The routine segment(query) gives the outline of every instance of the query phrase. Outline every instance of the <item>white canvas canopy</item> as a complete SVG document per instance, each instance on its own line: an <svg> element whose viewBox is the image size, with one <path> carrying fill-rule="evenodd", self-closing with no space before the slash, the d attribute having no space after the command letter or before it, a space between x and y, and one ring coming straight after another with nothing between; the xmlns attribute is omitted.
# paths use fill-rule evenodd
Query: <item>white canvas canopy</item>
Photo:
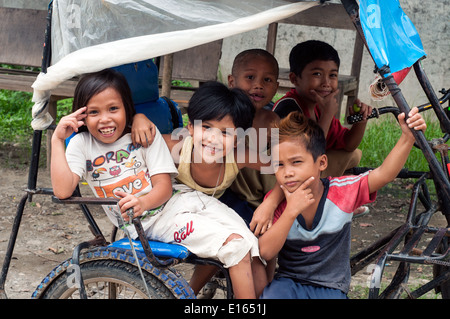
<svg viewBox="0 0 450 319"><path fill-rule="evenodd" d="M33 116L32 127L36 130L46 129L53 120L46 110L46 105L52 90L65 81L81 74L98 71L106 68L162 56L182 50L262 27L274 22L284 19L318 4L318 1L307 1L297 2L278 0L253 0L249 1L231 0L206 1L200 0L65 0L54 0L53 5L51 45L52 49L52 64L45 73L40 73L32 86L34 90L33 99L34 104L32 112Z"/></svg>

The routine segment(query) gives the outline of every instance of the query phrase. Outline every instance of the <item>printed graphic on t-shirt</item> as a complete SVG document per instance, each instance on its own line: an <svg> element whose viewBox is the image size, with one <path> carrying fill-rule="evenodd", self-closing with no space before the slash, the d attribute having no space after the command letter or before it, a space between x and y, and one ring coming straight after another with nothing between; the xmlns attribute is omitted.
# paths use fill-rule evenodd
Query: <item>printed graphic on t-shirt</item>
<svg viewBox="0 0 450 319"><path fill-rule="evenodd" d="M129 194L137 194L146 188L151 185L150 178L148 170L137 171L143 164L131 154L136 148L131 144L125 149L121 149L115 152L111 151L103 155L99 155L95 159L86 161L86 167L88 172L90 172L93 186L97 196L102 198L111 197L117 197L113 192L120 190Z"/></svg>
<svg viewBox="0 0 450 319"><path fill-rule="evenodd" d="M150 184L144 171L140 171L137 175L127 177L116 182L111 184L105 185L94 186L94 188L98 197L115 197L114 192L118 190L123 191L130 194L135 194L146 188Z"/></svg>

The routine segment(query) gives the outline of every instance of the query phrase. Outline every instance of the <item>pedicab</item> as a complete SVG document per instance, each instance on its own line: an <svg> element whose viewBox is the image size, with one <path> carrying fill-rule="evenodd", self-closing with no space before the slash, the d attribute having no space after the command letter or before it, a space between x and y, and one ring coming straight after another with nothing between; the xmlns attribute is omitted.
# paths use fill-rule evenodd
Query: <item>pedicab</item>
<svg viewBox="0 0 450 319"><path fill-rule="evenodd" d="M45 35L42 69L33 86L33 142L27 189L18 206L0 278L0 293L6 298L4 286L26 202L36 195L54 196L51 188L37 188L37 178L42 132L54 128L48 107L51 90L66 81L82 74L101 70L109 67L137 69L138 63L151 64L152 59L185 49L258 28L286 18L313 6L326 5L326 1L287 2L283 1L258 1L258 6L233 0L216 2L192 1L151 1L133 2L70 0L53 0L48 7L48 25ZM439 290L446 299L450 295L448 248L450 213L450 194L448 148L447 143L450 131L449 110L443 107L449 97L449 90L442 90L442 98L438 99L420 63L425 55L420 39L413 25L400 7L398 1L378 0L340 1L374 61L380 78L377 88L387 88L386 94L391 94L398 106L375 109L371 117L390 112L396 115L410 109L398 85L407 72L413 69L430 103L419 107L420 111L433 110L441 125L443 137L427 141L423 133L414 131L416 146L420 148L429 164L429 172L402 172L399 177L418 179L412 190L410 207L405 223L385 237L354 255L350 260L353 274L369 265L373 265L368 298L399 298L408 280L411 263L435 265L434 279L414 291L408 291L407 298L416 298L433 289ZM198 258L181 246L146 239L138 219L132 220L140 237L136 241L127 237L111 243L106 240L89 210L89 205L115 205L118 199L81 197L78 189L71 198L63 200L54 198L55 202L67 205L79 205L95 237L75 247L72 258L56 266L42 281L31 297L38 298L195 298L186 279L172 266L178 263L211 264L219 268L225 282L226 298L232 298L232 287L227 271L217 261ZM385 263L390 260L401 261L395 276L388 287L381 292L380 285ZM153 106L149 119L165 110L164 117L173 119L180 114L166 101ZM431 216L438 212L445 216L448 225L441 227L427 226ZM434 236L426 248L419 252L416 246L424 233L430 233ZM425 180L433 180L436 190L436 200L430 194ZM159 126L160 130L176 128L180 121L170 121L169 127ZM357 115L347 119L350 123L360 120ZM356 174L370 168L355 168ZM417 214L420 203L425 211ZM440 153L441 161L436 158L435 153Z"/></svg>

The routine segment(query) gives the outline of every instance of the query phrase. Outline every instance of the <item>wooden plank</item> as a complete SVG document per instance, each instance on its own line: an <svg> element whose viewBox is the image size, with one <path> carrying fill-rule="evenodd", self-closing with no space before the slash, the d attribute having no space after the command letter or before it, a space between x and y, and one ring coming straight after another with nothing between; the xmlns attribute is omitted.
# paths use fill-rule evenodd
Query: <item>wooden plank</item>
<svg viewBox="0 0 450 319"><path fill-rule="evenodd" d="M273 56L275 53L276 43L277 35L278 23L270 23L268 27L268 31L266 45L266 50L272 54Z"/></svg>
<svg viewBox="0 0 450 319"><path fill-rule="evenodd" d="M312 7L293 16L283 20L279 21L279 23L294 24L310 26L325 27L339 29L356 30L352 22L344 8L341 4L334 4L330 3L322 6L316 6Z"/></svg>
<svg viewBox="0 0 450 319"><path fill-rule="evenodd" d="M170 55L165 55L163 61L163 70L161 88L161 96L166 96L164 97L170 98L171 94L171 86L173 67L173 54L168 54Z"/></svg>
<svg viewBox="0 0 450 319"><path fill-rule="evenodd" d="M31 75L0 74L0 88L3 89L18 91L33 92L33 90L31 86L34 82L36 80L37 74ZM76 85L78 81L77 79L72 79L64 82L56 88L51 91L52 95L59 99L73 97Z"/></svg>
<svg viewBox="0 0 450 319"><path fill-rule="evenodd" d="M44 39L45 35L47 11L41 10L6 8L0 7L0 41L1 45L0 56L0 63L21 65L37 67L41 66Z"/></svg>
<svg viewBox="0 0 450 319"><path fill-rule="evenodd" d="M177 52L173 54L173 62L172 79L177 79L194 80L202 82L217 80L217 74L219 62L221 56L222 40L212 42L185 50ZM160 77L164 71L164 63L161 63ZM164 60L163 56L162 60Z"/></svg>

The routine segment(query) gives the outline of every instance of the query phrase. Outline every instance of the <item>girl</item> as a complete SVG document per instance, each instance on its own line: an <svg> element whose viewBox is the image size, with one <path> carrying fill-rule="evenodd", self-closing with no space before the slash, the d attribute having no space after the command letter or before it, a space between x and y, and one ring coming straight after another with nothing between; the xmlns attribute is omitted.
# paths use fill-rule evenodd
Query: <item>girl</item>
<svg viewBox="0 0 450 319"><path fill-rule="evenodd" d="M130 125L135 111L130 90L124 77L118 71L106 70L100 72L84 76L76 86L73 105L73 113L61 119L52 137L52 151L51 176L55 197L64 198L71 196L81 178L85 179L97 197L116 197L121 198L119 202L120 212L126 221L128 218L125 211L133 207L135 216L141 216L144 229L148 229L154 219L143 219L150 214L156 214L163 204L169 200L172 194L171 174L176 175L177 171L160 133L156 132L154 143L149 148L135 147L131 144ZM118 225L114 206L104 206L107 215L116 226ZM65 153L65 140L74 132L80 132L71 139ZM129 226L130 234L135 235L134 227Z"/></svg>
<svg viewBox="0 0 450 319"><path fill-rule="evenodd" d="M237 217L236 213L214 198L188 188L181 188L171 197L172 191L170 175L175 175L177 171L167 147L157 129L152 145L147 148L133 146L129 132L130 124L133 114L133 103L125 78L115 71L106 70L83 77L80 81L75 92L73 113L61 119L52 138L52 183L57 197L65 198L71 195L81 177L85 178L97 197L121 197L119 204L122 215L126 221L125 211L133 206L136 216L141 216L143 226L148 237L165 242L175 242L186 247L193 253L202 258L212 258L218 260L228 267L236 298L256 298L251 264L252 258L260 262L257 238L250 232L243 221ZM64 140L74 132L85 130L89 131L78 134L70 141L66 154L64 154ZM106 211L116 225L111 207L106 207ZM129 226L132 236L136 236L134 229Z"/></svg>

